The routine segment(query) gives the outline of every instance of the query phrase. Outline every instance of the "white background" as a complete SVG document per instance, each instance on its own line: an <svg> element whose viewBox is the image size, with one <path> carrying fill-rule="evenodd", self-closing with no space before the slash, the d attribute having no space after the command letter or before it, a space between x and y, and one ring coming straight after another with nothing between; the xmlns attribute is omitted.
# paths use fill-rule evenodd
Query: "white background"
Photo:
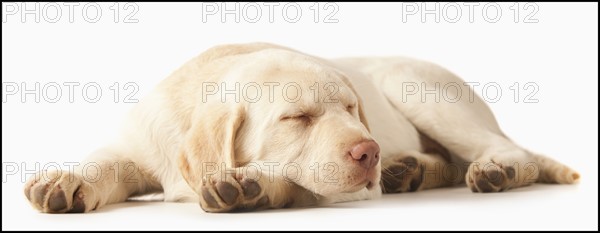
<svg viewBox="0 0 600 233"><path fill-rule="evenodd" d="M275 7L273 22L269 22L267 6L262 5L262 18L256 23L245 22L243 17L254 18L254 7L237 22L231 13L223 24L219 13L207 16L204 23L202 4L180 3L173 4L139 3L133 17L139 23L123 23L123 19L135 8L119 5L118 23L114 22L115 12L110 9L112 3L101 4L102 14L97 23L89 23L82 15L83 3L74 8L73 22L69 22L68 7L61 4L62 16L57 23L46 22L55 17L56 8L46 7L47 16L40 12L40 22L35 22L35 14L26 15L24 23L21 18L22 4L15 15L7 14L7 5L3 2L2 45L2 80L3 84L2 123L2 229L334 229L598 229L598 130L598 3L581 4L537 3L536 23L523 23L524 18L533 11L534 6L527 8L521 2L518 23L514 22L515 11L510 9L513 3L499 3L503 13L494 24L481 15L484 2L474 8L473 22L469 22L469 8L461 3L462 18L454 24L443 20L455 17L456 8L446 7L447 13L439 12L440 21L435 23L435 14L426 15L425 22L421 21L422 4L415 15L403 14L403 5L399 3L337 3L338 11L332 16L338 23L323 23L323 19L335 8L321 6L318 23L314 23L315 12L308 9L313 3L301 3L302 13L297 23L289 23L282 15L283 3ZM404 55L436 62L469 81L498 83L503 93L499 101L490 104L504 132L518 143L534 151L546 154L571 166L582 174L581 183L573 186L539 185L497 194L474 194L462 187L386 196L381 200L338 204L320 208L269 211L243 214L206 214L194 203L131 202L107 207L92 214L80 215L47 215L38 213L28 205L22 191L24 177L48 163L79 162L91 151L104 145L115 136L121 120L133 104L122 102L131 89L125 91L122 85L133 81L139 88L133 99L140 99L162 79L189 59L215 44L254 42L272 42L324 57L375 55ZM62 88L62 98L56 103L49 103L39 91L40 103L35 102L35 94L28 94L23 102L19 94L3 96L11 91L8 85L25 83L32 90L36 81L42 86L55 82ZM101 86L102 96L97 103L89 103L82 97L82 86L94 82ZM523 90L523 84L533 81L539 88L534 97L539 103L522 103L531 90ZM78 82L71 104L68 98L68 88L63 82ZM520 83L519 102L515 103L513 91L508 88L516 82ZM121 90L116 103L110 86L119 82ZM488 8L487 19L497 18L493 8ZM55 88L49 88L46 97L55 98ZM88 18L95 18L94 8L88 10ZM292 7L287 18L296 17ZM482 94L480 85L475 92ZM436 7L430 2L428 9Z"/></svg>

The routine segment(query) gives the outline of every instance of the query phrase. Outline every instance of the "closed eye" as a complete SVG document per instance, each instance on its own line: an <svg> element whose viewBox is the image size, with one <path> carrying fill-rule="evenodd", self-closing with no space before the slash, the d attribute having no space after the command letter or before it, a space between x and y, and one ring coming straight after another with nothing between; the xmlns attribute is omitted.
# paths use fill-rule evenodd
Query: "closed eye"
<svg viewBox="0 0 600 233"><path fill-rule="evenodd" d="M299 114L287 116L280 117L282 121L295 120L309 121L311 120L311 116L307 115L309 114Z"/></svg>

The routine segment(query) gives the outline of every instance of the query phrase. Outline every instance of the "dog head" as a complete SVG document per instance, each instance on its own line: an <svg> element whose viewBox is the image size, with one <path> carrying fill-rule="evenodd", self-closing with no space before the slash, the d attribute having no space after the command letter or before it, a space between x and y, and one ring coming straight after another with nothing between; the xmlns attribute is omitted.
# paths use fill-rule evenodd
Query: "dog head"
<svg viewBox="0 0 600 233"><path fill-rule="evenodd" d="M314 193L325 197L341 193L355 192L365 188L370 189L379 188L380 170L379 147L370 134L363 112L360 98L342 72L328 65L320 59L285 49L275 48L269 48L219 59L212 69L219 69L215 78L204 80L200 108L193 118L202 121L203 129L198 140L207 145L198 153L222 156L236 162L230 166L257 168L269 175L280 176Z"/></svg>

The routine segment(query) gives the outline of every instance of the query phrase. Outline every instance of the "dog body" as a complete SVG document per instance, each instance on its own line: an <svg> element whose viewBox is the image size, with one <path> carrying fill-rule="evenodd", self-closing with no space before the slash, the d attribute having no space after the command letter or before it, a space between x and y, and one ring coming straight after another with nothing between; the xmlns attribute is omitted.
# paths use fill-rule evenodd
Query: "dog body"
<svg viewBox="0 0 600 233"><path fill-rule="evenodd" d="M48 180L38 174L26 184L25 193L33 206L44 212L87 212L107 204L125 201L128 197L154 192L164 192L165 201L196 201L208 212L307 206L323 203L377 198L383 193L407 192L465 183L475 192L495 192L527 185L535 182L574 183L580 176L568 167L543 156L532 153L513 143L501 131L490 109L459 77L436 65L408 58L350 58L327 60L272 44L256 43L214 47L187 63L158 85L154 91L134 108L119 140L109 147L99 150L81 164L96 163L100 168L93 171L80 169L72 173L57 171L49 174Z"/></svg>

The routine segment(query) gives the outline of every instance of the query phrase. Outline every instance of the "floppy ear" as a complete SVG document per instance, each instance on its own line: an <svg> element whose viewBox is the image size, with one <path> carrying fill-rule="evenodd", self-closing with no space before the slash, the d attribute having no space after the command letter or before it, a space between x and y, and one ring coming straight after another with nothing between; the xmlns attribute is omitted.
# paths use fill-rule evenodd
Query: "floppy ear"
<svg viewBox="0 0 600 233"><path fill-rule="evenodd" d="M182 143L180 151L179 164L180 171L187 182L197 193L201 193L201 184L206 175L218 175L222 172L218 169L233 168L235 159L234 150L234 142L237 132L245 117L245 111L243 105L238 103L234 104L218 103L208 103L200 106L192 116L192 125L188 131Z"/></svg>

